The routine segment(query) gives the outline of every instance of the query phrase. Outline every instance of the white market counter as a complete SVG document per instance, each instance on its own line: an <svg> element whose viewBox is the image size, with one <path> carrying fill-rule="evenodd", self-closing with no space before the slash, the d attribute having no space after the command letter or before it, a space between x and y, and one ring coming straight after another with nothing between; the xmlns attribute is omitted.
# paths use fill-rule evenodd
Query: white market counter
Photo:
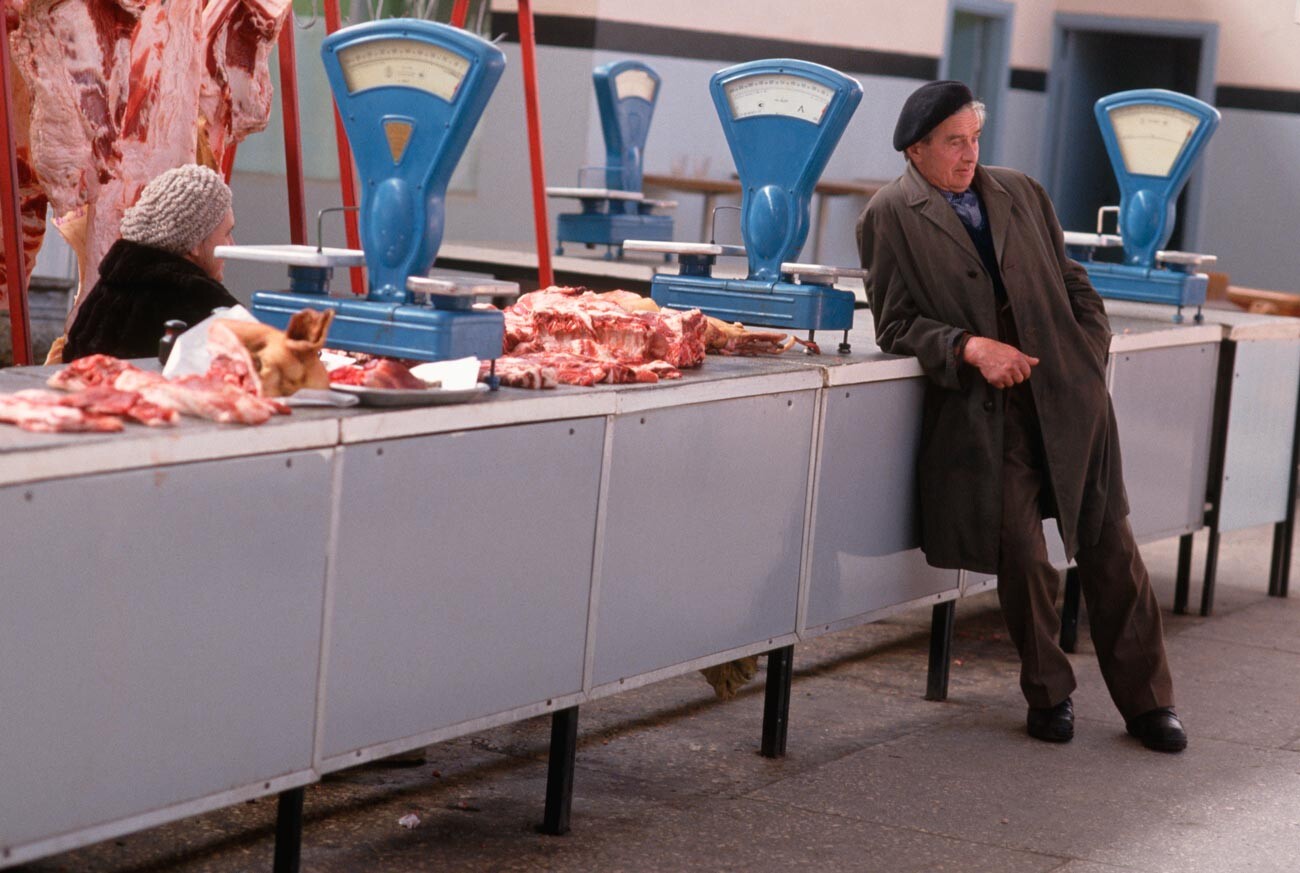
<svg viewBox="0 0 1300 873"><path fill-rule="evenodd" d="M713 358L678 382L533 392L505 389L474 404L399 410L302 410L252 429L187 421L173 431L129 427L116 435L44 435L0 428L0 550L9 568L0 585L0 699L21 702L0 711L0 868L257 796L279 792L301 804L301 787L330 771L548 711L557 717L545 827L566 830L578 705L607 694L752 653L770 653L763 752L782 754L793 642L921 604L934 604L937 634L928 697L944 696L953 600L964 590L961 574L927 567L915 545L913 480L923 381L916 361L880 354L862 312L851 355ZM1151 451L1187 482L1176 488L1163 468L1142 473L1146 426L1167 413L1152 405L1182 381L1212 392L1218 328L1157 329L1117 336L1111 374L1135 506L1150 506L1152 536L1195 530L1196 463L1210 425L1201 388L1177 404L1186 422L1159 421L1161 445ZM38 386L49 369L0 371L0 392ZM296 842L298 824L279 834Z"/></svg>

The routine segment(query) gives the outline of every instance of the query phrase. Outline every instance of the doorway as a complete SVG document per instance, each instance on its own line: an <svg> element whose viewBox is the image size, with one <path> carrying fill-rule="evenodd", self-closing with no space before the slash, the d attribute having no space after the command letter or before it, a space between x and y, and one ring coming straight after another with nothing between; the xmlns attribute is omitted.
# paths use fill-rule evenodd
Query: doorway
<svg viewBox="0 0 1300 873"><path fill-rule="evenodd" d="M1130 19L1058 14L1055 21L1053 62L1049 76L1045 180L1064 230L1094 232L1099 207L1119 204L1119 190L1092 108L1097 100L1110 93L1139 88L1164 88L1212 102L1218 27L1215 23ZM1166 248L1173 250L1193 250L1197 246L1203 175L1198 167L1179 197L1174 231ZM1108 222L1106 232L1115 232Z"/></svg>
<svg viewBox="0 0 1300 873"><path fill-rule="evenodd" d="M955 79L966 84L987 107L987 119L980 138L981 162L991 164L998 162L1001 109L1010 78L1009 66L1011 17L1014 10L1013 4L1004 0L951 0L945 53L940 64L939 79Z"/></svg>

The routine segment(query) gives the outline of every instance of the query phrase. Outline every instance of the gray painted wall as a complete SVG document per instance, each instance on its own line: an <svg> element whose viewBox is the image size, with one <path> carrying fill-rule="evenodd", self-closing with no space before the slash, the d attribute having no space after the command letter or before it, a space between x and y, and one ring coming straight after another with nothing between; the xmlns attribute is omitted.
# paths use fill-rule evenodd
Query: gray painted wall
<svg viewBox="0 0 1300 873"><path fill-rule="evenodd" d="M1203 248L1219 257L1216 269L1228 273L1234 285L1300 293L1300 260L1296 256L1300 194L1300 115L1246 110L1225 110L1205 158L1207 185L1202 227Z"/></svg>

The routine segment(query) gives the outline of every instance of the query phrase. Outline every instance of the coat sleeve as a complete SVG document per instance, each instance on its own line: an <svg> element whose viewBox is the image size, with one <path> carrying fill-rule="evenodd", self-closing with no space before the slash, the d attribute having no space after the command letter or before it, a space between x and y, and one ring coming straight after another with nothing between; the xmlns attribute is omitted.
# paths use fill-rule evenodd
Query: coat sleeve
<svg viewBox="0 0 1300 873"><path fill-rule="evenodd" d="M1037 181L1030 180L1039 199L1040 209L1051 236L1051 240L1075 319L1088 338L1093 351L1104 368L1108 357L1111 338L1111 332L1102 299L1090 282L1086 269L1066 254L1061 227L1052 203L1044 188Z"/></svg>
<svg viewBox="0 0 1300 873"><path fill-rule="evenodd" d="M889 238L900 235L902 230L895 225L892 234L882 225L889 220L888 209L873 209L874 201L864 212L858 222L857 233L862 267L867 270L866 287L875 324L876 343L886 353L916 356L927 378L938 386L952 390L961 390L964 386L962 378L963 363L956 356L966 331L920 314L904 268Z"/></svg>

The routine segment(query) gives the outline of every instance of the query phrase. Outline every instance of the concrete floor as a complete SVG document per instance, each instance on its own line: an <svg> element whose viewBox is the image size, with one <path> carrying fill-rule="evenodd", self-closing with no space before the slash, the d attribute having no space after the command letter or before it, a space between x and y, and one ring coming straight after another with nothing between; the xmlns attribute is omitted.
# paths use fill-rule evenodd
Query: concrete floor
<svg viewBox="0 0 1300 873"><path fill-rule="evenodd" d="M1127 736L1105 692L1085 632L1081 628L1075 741L1059 747L1028 739L1017 684L1017 662L990 593L964 601L958 607L950 697L944 704L924 701L929 609L796 646L788 756L773 761L758 756L763 698L762 675L731 702L718 702L698 675L683 676L582 708L571 835L555 838L534 833L543 805L549 718L535 719L431 747L426 765L402 769L368 766L336 775L307 790L302 865L304 871L562 870L915 871L1103 873L1118 871L1234 873L1300 870L1300 592L1287 601L1266 597L1271 528L1227 535L1222 546L1214 617L1170 615L1177 542L1162 542L1143 549L1162 603L1180 710L1192 740L1181 756L1152 753ZM275 800L263 799L33 863L27 873L271 870ZM421 820L412 830L397 823L411 812Z"/></svg>

